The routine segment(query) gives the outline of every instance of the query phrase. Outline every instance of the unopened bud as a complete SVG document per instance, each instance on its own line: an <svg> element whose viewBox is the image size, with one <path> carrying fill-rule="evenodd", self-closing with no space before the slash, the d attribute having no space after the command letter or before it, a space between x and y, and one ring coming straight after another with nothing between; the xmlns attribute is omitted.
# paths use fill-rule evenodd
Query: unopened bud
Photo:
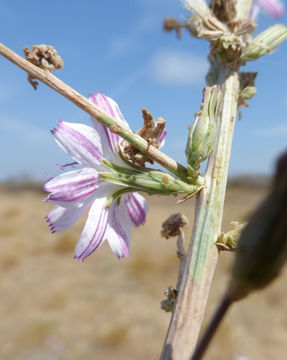
<svg viewBox="0 0 287 360"><path fill-rule="evenodd" d="M172 176L172 175L159 170L156 170L144 168L141 170L135 170L123 168L112 163L105 158L102 163L114 171L102 172L98 173L100 177L109 182L142 191L152 194L194 194L201 189L203 185L198 182L195 184L189 184ZM202 178L198 179L202 181Z"/></svg>
<svg viewBox="0 0 287 360"><path fill-rule="evenodd" d="M248 100L252 98L256 93L257 92L255 87L253 86L249 86L245 88L241 91L240 92L240 98L243 100Z"/></svg>
<svg viewBox="0 0 287 360"><path fill-rule="evenodd" d="M174 288L174 287L170 286L165 290L165 294L167 298L165 300L161 301L161 309L162 309L166 312L172 312L174 307L174 306L178 291Z"/></svg>
<svg viewBox="0 0 287 360"><path fill-rule="evenodd" d="M232 229L225 233L223 231L218 238L216 244L220 251L221 250L234 251L236 248L238 240L240 236L242 230L246 225L245 223L241 224L235 221L231 222Z"/></svg>
<svg viewBox="0 0 287 360"><path fill-rule="evenodd" d="M175 299L171 300L170 299L166 299L162 301L161 302L161 309L165 311L166 312L172 312L174 307L175 301Z"/></svg>
<svg viewBox="0 0 287 360"><path fill-rule="evenodd" d="M191 168L197 170L199 167L201 162L207 158L211 152L214 144L216 129L216 120L220 110L221 98L221 92L218 86L214 86L205 88L203 101L200 112L196 116L194 123L189 128L189 134L185 152L187 157L187 161Z"/></svg>
<svg viewBox="0 0 287 360"><path fill-rule="evenodd" d="M287 152L278 161L274 184L271 192L254 214L247 225L242 232L237 247L236 257L231 281L229 291L231 297L234 301L239 300L255 290L263 288L276 278L287 259Z"/></svg>
<svg viewBox="0 0 287 360"><path fill-rule="evenodd" d="M287 39L287 27L282 24L278 24L269 28L263 32L253 39L251 43L244 49L241 55L241 59L243 63L254 60L268 53L269 53Z"/></svg>

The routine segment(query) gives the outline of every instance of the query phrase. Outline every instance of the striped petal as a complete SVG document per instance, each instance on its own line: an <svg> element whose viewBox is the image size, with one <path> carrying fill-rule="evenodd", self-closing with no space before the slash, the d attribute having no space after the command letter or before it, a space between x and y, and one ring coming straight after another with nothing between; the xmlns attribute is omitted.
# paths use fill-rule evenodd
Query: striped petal
<svg viewBox="0 0 287 360"><path fill-rule="evenodd" d="M58 121L58 127L51 131L57 142L63 150L71 156L75 161L84 166L99 168L103 157L103 152L101 140L96 130L88 126L81 124L68 123L60 121Z"/></svg>
<svg viewBox="0 0 287 360"><path fill-rule="evenodd" d="M131 224L125 210L125 206L121 200L119 205L116 200L112 203L109 209L108 226L106 237L112 250L118 258L128 257L129 255L130 232L130 228Z"/></svg>
<svg viewBox="0 0 287 360"><path fill-rule="evenodd" d="M130 194L126 194L122 196L122 201L124 202L126 209L128 215L130 219L132 225L136 227L141 225L145 223L146 219L146 215L148 211L148 206L147 202L144 197L137 193L132 193Z"/></svg>
<svg viewBox="0 0 287 360"><path fill-rule="evenodd" d="M93 200L91 201L89 200L84 203L80 206L75 208L66 208L56 205L50 212L46 217L46 221L49 225L50 229L52 233L61 231L66 229L73 225L84 213L88 208L91 204Z"/></svg>
<svg viewBox="0 0 287 360"><path fill-rule="evenodd" d="M268 14L276 19L280 18L283 15L284 11L284 7L283 3L279 0L258 0L258 2L262 9Z"/></svg>
<svg viewBox="0 0 287 360"><path fill-rule="evenodd" d="M277 19L283 16L284 12L284 4L279 0L254 0L251 9L250 18L255 21L261 9L266 13L276 19Z"/></svg>
<svg viewBox="0 0 287 360"><path fill-rule="evenodd" d="M92 102L96 104L99 107L105 112L113 117L125 126L129 127L120 110L116 102L112 99L106 96L99 91L96 95L92 94L90 98ZM102 125L96 120L93 117L92 120L94 127L101 135L104 133L107 140L102 142L104 153L108 153L110 156L110 153L116 153L116 148L121 143L121 139L118 135L111 132L107 127Z"/></svg>
<svg viewBox="0 0 287 360"><path fill-rule="evenodd" d="M45 184L43 188L45 191L50 192L49 196L44 201L52 201L63 207L72 206L79 206L86 201L86 198L93 194L99 187L102 180L100 179L96 170L92 168L86 168L65 173L64 173L52 179Z"/></svg>
<svg viewBox="0 0 287 360"><path fill-rule="evenodd" d="M105 207L107 199L106 197L102 197L95 200L89 212L88 218L80 238L76 246L74 257L83 261L84 259L95 251L101 246L104 241L107 227L108 219L108 208Z"/></svg>
<svg viewBox="0 0 287 360"><path fill-rule="evenodd" d="M160 144L159 148L162 148L163 147L165 143L165 139L167 134L167 130L165 129L164 129L158 140Z"/></svg>

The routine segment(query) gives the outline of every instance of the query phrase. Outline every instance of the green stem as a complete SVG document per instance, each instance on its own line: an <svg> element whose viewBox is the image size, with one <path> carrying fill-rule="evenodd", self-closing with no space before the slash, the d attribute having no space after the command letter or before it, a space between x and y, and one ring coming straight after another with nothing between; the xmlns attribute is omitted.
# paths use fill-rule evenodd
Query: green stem
<svg viewBox="0 0 287 360"><path fill-rule="evenodd" d="M223 85L224 92L222 116L218 125L215 147L209 161L205 178L206 186L197 197L196 211L191 244L186 262L186 266L177 300L170 324L162 354L161 359L184 360L189 359L196 345L204 314L211 283L218 257L218 251L215 244L218 236L220 234L230 154L239 93L239 78L237 72L230 72L221 66L220 73L220 81Z"/></svg>

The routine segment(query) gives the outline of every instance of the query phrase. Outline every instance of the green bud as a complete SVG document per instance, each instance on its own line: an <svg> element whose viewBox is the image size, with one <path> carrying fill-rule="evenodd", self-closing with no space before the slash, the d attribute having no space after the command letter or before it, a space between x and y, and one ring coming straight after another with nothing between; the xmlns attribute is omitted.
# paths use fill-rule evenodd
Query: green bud
<svg viewBox="0 0 287 360"><path fill-rule="evenodd" d="M287 27L282 24L278 24L269 28L263 32L253 39L251 43L244 49L241 55L241 59L243 63L250 61L255 60L264 55L271 52L275 48L281 44L281 43L287 39Z"/></svg>
<svg viewBox="0 0 287 360"><path fill-rule="evenodd" d="M229 293L233 301L240 300L251 292L265 287L276 278L287 259L287 152L278 161L276 176L271 193L269 195L254 214L242 232L238 243L235 262L231 281L229 289Z"/></svg>
<svg viewBox="0 0 287 360"><path fill-rule="evenodd" d="M256 93L257 92L255 87L253 86L248 86L241 91L240 92L240 98L243 100L248 100L252 98Z"/></svg>
<svg viewBox="0 0 287 360"><path fill-rule="evenodd" d="M176 178L169 174L159 170L146 169L142 172L135 171L135 173L129 170L127 171L123 168L116 171L103 172L99 173L102 178L109 182L152 194L194 194L203 187L199 185L194 185L188 184Z"/></svg>
<svg viewBox="0 0 287 360"><path fill-rule="evenodd" d="M221 92L218 86L204 88L204 97L200 112L196 116L194 123L189 128L189 133L185 152L187 157L188 164L193 170L198 170L201 162L207 158L211 152L214 144L216 129L216 119L219 114L221 101ZM189 168L189 176L193 172Z"/></svg>
<svg viewBox="0 0 287 360"><path fill-rule="evenodd" d="M231 222L232 229L226 233L222 232L218 238L216 244L220 251L221 250L226 250L233 251L235 250L242 230L246 225L245 223L241 224L235 221Z"/></svg>

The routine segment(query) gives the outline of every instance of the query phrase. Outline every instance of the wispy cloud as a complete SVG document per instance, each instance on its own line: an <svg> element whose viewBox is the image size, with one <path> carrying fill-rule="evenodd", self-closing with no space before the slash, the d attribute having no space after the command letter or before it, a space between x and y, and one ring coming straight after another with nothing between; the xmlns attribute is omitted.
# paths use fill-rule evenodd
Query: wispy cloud
<svg viewBox="0 0 287 360"><path fill-rule="evenodd" d="M148 73L147 68L146 66L142 66L133 70L133 71L120 82L112 88L109 92L113 98L117 98L125 93L131 88L139 81Z"/></svg>
<svg viewBox="0 0 287 360"><path fill-rule="evenodd" d="M286 137L287 135L287 122L285 123L279 123L273 126L261 128L256 130L256 134L263 137Z"/></svg>
<svg viewBox="0 0 287 360"><path fill-rule="evenodd" d="M109 51L110 56L115 57L120 57L126 55L130 52L136 47L140 45L143 34L144 35L154 28L154 23L150 17L146 16L142 16L129 30L129 32L127 33L120 34L115 37L112 40L110 44Z"/></svg>
<svg viewBox="0 0 287 360"><path fill-rule="evenodd" d="M142 42L144 41L144 36L155 31L161 31L162 25L162 19L166 16L170 16L176 6L174 0L137 0L136 3L139 8L138 13L141 15L134 19L134 23L130 27L128 32L124 33L118 33L112 40L110 44L109 49L110 56L115 57L119 57L124 56L131 52L137 47L142 46Z"/></svg>
<svg viewBox="0 0 287 360"><path fill-rule="evenodd" d="M151 70L153 79L158 82L163 84L186 85L196 85L201 84L208 69L208 63L206 59L197 55L195 55L189 52L177 51L166 50L162 50L156 53L151 62Z"/></svg>

